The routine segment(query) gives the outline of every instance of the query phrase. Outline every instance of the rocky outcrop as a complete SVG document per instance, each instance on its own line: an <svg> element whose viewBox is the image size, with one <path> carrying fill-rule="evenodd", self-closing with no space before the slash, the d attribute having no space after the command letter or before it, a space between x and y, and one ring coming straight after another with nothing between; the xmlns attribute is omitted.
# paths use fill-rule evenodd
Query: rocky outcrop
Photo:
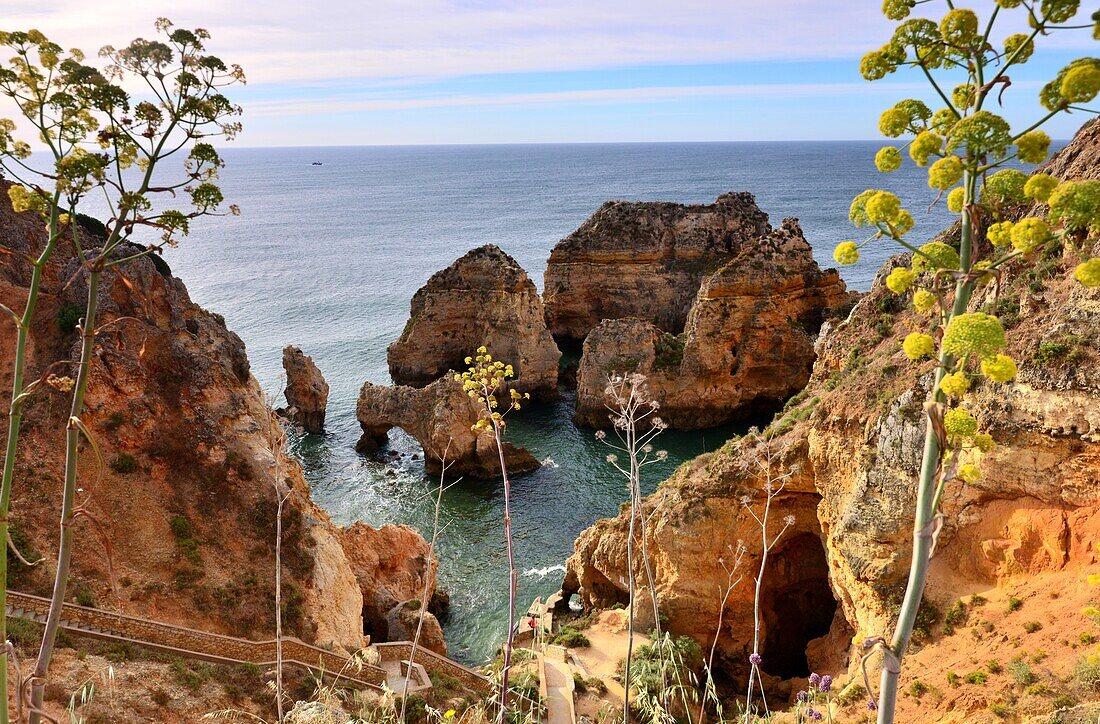
<svg viewBox="0 0 1100 724"><path fill-rule="evenodd" d="M411 641L416 637L418 627L421 628L418 641L419 646L443 655L448 653L441 626L435 615L428 611L421 612L421 600L411 599L393 607L387 615L386 620L391 640ZM423 622L421 626L421 615L423 615Z"/></svg>
<svg viewBox="0 0 1100 724"><path fill-rule="evenodd" d="M123 277L112 270L103 274L99 312L100 334L93 356L84 420L106 464L98 480L95 455L89 446L80 457L82 485L77 501L97 523L80 522L69 590L100 607L214 632L263 639L274 634L274 549L277 503L274 480L277 473L290 493L283 515L284 630L303 639L353 648L361 644L363 596L335 525L313 501L298 462L283 452L285 437L251 371L243 342L219 317L192 303L184 285L158 257L126 262ZM15 561L9 574L12 589L49 596L64 447L58 443L68 415L68 395L44 385L26 408L12 500L13 536L29 559L44 555L50 562L29 568ZM69 242L63 240L48 263L28 348L29 379L67 368L79 350L74 324L86 296L86 281ZM0 184L0 243L16 253L0 256L0 302L12 309L23 309L30 273L24 255L38 255L45 242L41 221L29 213L12 213L5 184ZM0 386L10 390L15 336L11 319L0 314ZM83 240L86 249L94 244L95 230L90 223ZM6 404L0 412L0 422L6 430Z"/></svg>
<svg viewBox="0 0 1100 724"><path fill-rule="evenodd" d="M770 232L767 217L757 206L752 194L728 192L709 205L687 205L663 202L608 202L552 250L545 275L544 291L547 325L555 338L581 342L602 320L634 317L651 321L659 330L677 335L684 330L690 309L704 279L741 252L744 247Z"/></svg>
<svg viewBox="0 0 1100 724"><path fill-rule="evenodd" d="M404 386L380 386L367 382L362 386L357 403L357 417L364 432L356 448L361 452L373 451L387 443L389 429L399 427L418 441L424 450L425 466L430 476L438 476L446 459L446 475L452 479L464 476L483 478L500 477L500 462L492 434L475 432L470 428L478 419L478 408L450 373L441 378L424 388ZM540 463L524 449L504 443L504 458L509 471L515 474L537 469Z"/></svg>
<svg viewBox="0 0 1100 724"><path fill-rule="evenodd" d="M827 309L843 305L849 297L835 270L822 271L814 260L811 249L795 219L785 219L781 228L754 239L741 240L740 252L702 280L687 316L685 331L679 335L664 331L650 320L637 318L605 320L586 337L578 377L576 420L591 427L608 425L604 391L610 374L636 372L646 375L651 398L661 404L660 416L674 428L689 429L712 427L780 402L804 387L809 378L814 358L813 341Z"/></svg>
<svg viewBox="0 0 1100 724"><path fill-rule="evenodd" d="M387 356L391 376L397 384L421 387L432 383L449 370L465 369L464 359L485 345L494 357L512 365L516 376L512 384L516 389L542 399L553 398L556 394L560 353L546 326L542 304L534 284L514 259L494 245L486 245L472 250L445 269L433 275L412 299L409 320L399 339L388 347Z"/></svg>
<svg viewBox="0 0 1100 724"><path fill-rule="evenodd" d="M762 449L746 437L682 466L646 503L652 515L646 526L657 594L672 631L693 636L708 648L717 631L718 660L724 676L744 677L751 644L752 578L759 565L759 528L745 509L745 495L759 514L766 469L794 472L771 508L775 532L786 514L795 518L769 559L762 630L764 671L781 679L797 669L858 677L859 641L890 631L908 572L916 482L926 422L922 410L932 375L932 362L915 367L901 353L897 339L928 324L881 285L882 274L871 292L818 342L818 358L809 384L772 423L774 460L762 468ZM1080 611L1094 596L1083 579L1097 568L1094 544L1100 533L1100 353L1088 343L1100 328L1100 290L1083 288L1070 277L1078 257L1067 248L1042 261L1048 273L1038 279L1025 264L1009 265L1000 283L980 290L970 306L998 309L1008 329L1009 351L1021 366L1019 376L1006 386L977 385L964 401L998 444L991 452L966 451L964 461L977 464L983 476L974 484L950 483L943 498L944 525L932 564L926 600L943 611L977 591L994 604L971 615L972 631L955 639L934 621L905 666L903 689L913 680L942 681L948 668L964 673L973 661L1014 656L1008 643L1027 636L1027 646L1052 653L1044 666L1070 673L1081 655L1064 648L1053 610ZM625 601L627 516L600 521L578 537L562 588L595 608ZM902 701L899 720L971 721L988 704L947 690L944 699ZM1100 133L1093 123L1047 169L1070 178L1096 174L1080 160L1099 157ZM721 606L738 540L750 546L737 572L746 578ZM773 678L768 683L784 698L791 687ZM1000 613L1033 606L1022 618Z"/></svg>
<svg viewBox="0 0 1100 724"><path fill-rule="evenodd" d="M428 543L415 531L407 526L387 525L374 529L360 522L340 530L340 540L362 593L364 629L374 643L411 639L416 627L411 632L391 622L391 618L401 623L405 618L392 616L393 610L415 600L414 613L419 610L419 603L426 590L429 603L438 599L436 581L437 560L431 556ZM447 653L438 622L432 613L427 613L422 643L438 653Z"/></svg>
<svg viewBox="0 0 1100 724"><path fill-rule="evenodd" d="M285 417L301 427L308 433L323 433L329 391L329 387L323 376L311 357L304 354L299 347L289 345L283 349L283 366L287 380L284 394L289 408L280 411Z"/></svg>

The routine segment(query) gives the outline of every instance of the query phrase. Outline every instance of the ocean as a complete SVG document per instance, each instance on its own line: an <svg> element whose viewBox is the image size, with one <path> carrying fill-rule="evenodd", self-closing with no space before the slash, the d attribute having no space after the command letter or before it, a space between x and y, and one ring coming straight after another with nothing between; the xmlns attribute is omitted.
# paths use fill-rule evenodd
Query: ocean
<svg viewBox="0 0 1100 724"><path fill-rule="evenodd" d="M282 389L281 349L294 343L314 358L331 386L326 433L293 441L316 497L337 522L408 523L429 537L435 481L426 479L415 442L395 429L391 446L405 454L391 463L359 455L352 449L359 435L354 406L361 382L389 383L385 348L401 334L412 295L431 275L474 247L492 242L516 258L540 288L550 249L608 199L705 203L728 191L750 190L777 227L784 216L798 217L821 265L831 266L835 242L861 238L846 220L851 197L870 187L897 191L917 219L913 239L929 238L950 220L942 202L929 212L934 196L923 171L908 163L892 175L878 174L873 165L875 142L722 143L226 149L223 187L228 201L241 206L241 216L198 221L189 236L164 256L198 303L220 314L245 341L254 374L271 394ZM568 399L526 411L511 423L510 436L547 462L541 470L514 480L513 513L520 579L519 608L558 589L576 534L599 518L614 514L627 496L625 482L605 461L606 449L587 431L574 427ZM451 594L451 609L443 623L452 656L477 664L491 656L506 632L506 574L501 517L503 495L497 481L464 481L446 491L442 513L439 583ZM644 486L650 491L681 462L720 445L749 422L714 430L665 434L657 445L670 451L667 464L648 468ZM896 250L884 244L864 251L860 264L841 270L850 288L866 290L880 264Z"/></svg>

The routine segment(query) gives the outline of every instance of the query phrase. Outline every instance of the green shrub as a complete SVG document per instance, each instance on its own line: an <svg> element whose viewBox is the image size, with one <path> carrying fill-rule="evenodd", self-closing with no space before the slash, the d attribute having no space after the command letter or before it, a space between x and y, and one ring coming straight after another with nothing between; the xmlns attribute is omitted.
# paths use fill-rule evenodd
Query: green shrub
<svg viewBox="0 0 1100 724"><path fill-rule="evenodd" d="M655 357L653 365L654 370L678 369L682 362L687 333L676 335L665 332L655 342Z"/></svg>
<svg viewBox="0 0 1100 724"><path fill-rule="evenodd" d="M405 704L405 724L421 724L427 720L427 702L422 696L415 694L410 694L407 698Z"/></svg>
<svg viewBox="0 0 1100 724"><path fill-rule="evenodd" d="M994 660L989 660L986 665L987 670L992 674L997 674L1003 672L1003 667L998 661Z"/></svg>
<svg viewBox="0 0 1100 724"><path fill-rule="evenodd" d="M591 645L589 639L581 632L571 627L565 626L560 629L550 640L551 644L563 646L567 648L585 648Z"/></svg>
<svg viewBox="0 0 1100 724"><path fill-rule="evenodd" d="M1000 702L997 702L990 704L989 709L995 715L1001 718L1005 718L1011 715L1012 709L1007 704Z"/></svg>
<svg viewBox="0 0 1100 724"><path fill-rule="evenodd" d="M121 453L111 462L111 469L120 474L129 474L135 472L138 468L136 460L132 455L125 453Z"/></svg>
<svg viewBox="0 0 1100 724"><path fill-rule="evenodd" d="M915 680L909 685L908 693L914 698L919 700L924 694L928 692L929 687L920 680Z"/></svg>
<svg viewBox="0 0 1100 724"><path fill-rule="evenodd" d="M1074 347L1065 342L1042 342L1032 354L1032 360L1035 365L1042 367L1054 365L1068 357Z"/></svg>
<svg viewBox="0 0 1100 724"><path fill-rule="evenodd" d="M961 626L966 624L968 617L968 611L965 603L961 600L956 600L949 608L945 614L943 628L945 634L950 635L954 633L957 626Z"/></svg>
<svg viewBox="0 0 1100 724"><path fill-rule="evenodd" d="M1042 629L1042 624L1037 621L1029 621L1024 624L1024 628L1027 633L1034 633Z"/></svg>
<svg viewBox="0 0 1100 724"><path fill-rule="evenodd" d="M979 670L968 673L965 678L968 683L980 685L986 683L988 676L986 672Z"/></svg>
<svg viewBox="0 0 1100 724"><path fill-rule="evenodd" d="M1015 596L1011 596L1008 600L1007 607L1008 612L1013 612L1017 611L1021 609L1023 605L1023 600Z"/></svg>
<svg viewBox="0 0 1100 724"><path fill-rule="evenodd" d="M952 671L948 671L946 675L946 679L948 684L953 687L958 687L960 684L960 676L956 672Z"/></svg>
<svg viewBox="0 0 1100 724"><path fill-rule="evenodd" d="M1009 673L1016 684L1022 688L1032 685L1038 681L1038 677L1027 663L1019 658L1015 658L1008 664Z"/></svg>
<svg viewBox="0 0 1100 724"><path fill-rule="evenodd" d="M74 331L83 315L85 310L84 306L76 305L65 305L59 308L57 315L57 324L62 333L70 333Z"/></svg>
<svg viewBox="0 0 1100 724"><path fill-rule="evenodd" d="M1083 686L1093 690L1100 689L1100 658L1093 656L1081 657L1075 666L1073 674L1075 679Z"/></svg>
<svg viewBox="0 0 1100 724"><path fill-rule="evenodd" d="M170 526L178 549L185 559L197 567L202 567L203 562L194 526L184 515L175 515L170 521Z"/></svg>

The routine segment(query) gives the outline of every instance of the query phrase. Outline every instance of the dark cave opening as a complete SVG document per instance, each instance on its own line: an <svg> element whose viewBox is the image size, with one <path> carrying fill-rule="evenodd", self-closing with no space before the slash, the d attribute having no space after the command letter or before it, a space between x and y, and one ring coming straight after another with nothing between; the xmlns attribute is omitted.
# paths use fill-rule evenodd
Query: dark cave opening
<svg viewBox="0 0 1100 724"><path fill-rule="evenodd" d="M761 667L766 673L785 679L807 676L811 673L806 652L809 642L828 633L838 605L829 586L827 559L820 539L812 533L802 533L782 543L771 555L765 575L761 601L764 637L761 651L763 660Z"/></svg>

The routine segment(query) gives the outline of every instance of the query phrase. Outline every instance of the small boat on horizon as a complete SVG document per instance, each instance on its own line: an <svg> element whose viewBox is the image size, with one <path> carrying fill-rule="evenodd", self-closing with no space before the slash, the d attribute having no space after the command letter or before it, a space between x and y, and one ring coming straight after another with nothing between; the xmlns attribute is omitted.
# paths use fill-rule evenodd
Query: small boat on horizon
<svg viewBox="0 0 1100 724"><path fill-rule="evenodd" d="M323 164L323 163L318 161L314 161L311 165L316 166L322 166Z"/></svg>

